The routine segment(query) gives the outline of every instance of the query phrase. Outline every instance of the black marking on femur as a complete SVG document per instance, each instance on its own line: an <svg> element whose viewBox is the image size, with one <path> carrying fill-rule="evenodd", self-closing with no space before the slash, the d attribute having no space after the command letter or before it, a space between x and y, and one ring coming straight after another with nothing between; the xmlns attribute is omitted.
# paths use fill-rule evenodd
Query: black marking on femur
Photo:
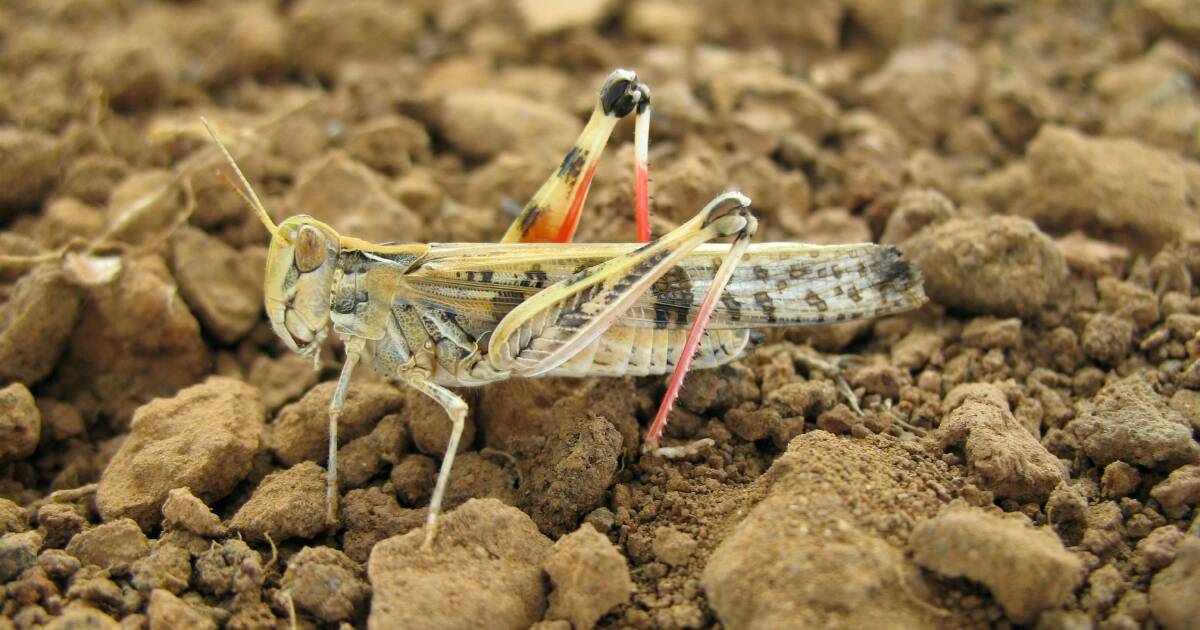
<svg viewBox="0 0 1200 630"><path fill-rule="evenodd" d="M601 285L597 284L585 288L576 296L571 307L563 310L558 316L556 322L560 326L572 329L577 329L581 327L591 320L593 317L584 312L585 305L591 302L602 289Z"/></svg>
<svg viewBox="0 0 1200 630"><path fill-rule="evenodd" d="M479 272L481 276L482 282L490 284L493 283L494 271L488 270L484 270Z"/></svg>
<svg viewBox="0 0 1200 630"><path fill-rule="evenodd" d="M562 178L568 184L573 186L582 173L584 165L588 156L588 151L577 148L573 148L566 157L558 172L558 177Z"/></svg>
<svg viewBox="0 0 1200 630"><path fill-rule="evenodd" d="M807 293L805 299L806 303L821 312L828 310L828 305L824 299L823 299L812 290L810 289Z"/></svg>
<svg viewBox="0 0 1200 630"><path fill-rule="evenodd" d="M571 168L577 157L581 151L579 147L572 147L570 151L566 155L563 160L558 171L558 176L561 177L565 175Z"/></svg>
<svg viewBox="0 0 1200 630"><path fill-rule="evenodd" d="M519 228L522 236L525 236L534 226L544 211L544 208L537 206L532 206L525 209L520 219Z"/></svg>
<svg viewBox="0 0 1200 630"><path fill-rule="evenodd" d="M754 294L754 298L756 303L766 316L768 323L775 323L777 319L775 314L776 310L772 297L765 291L759 291Z"/></svg>

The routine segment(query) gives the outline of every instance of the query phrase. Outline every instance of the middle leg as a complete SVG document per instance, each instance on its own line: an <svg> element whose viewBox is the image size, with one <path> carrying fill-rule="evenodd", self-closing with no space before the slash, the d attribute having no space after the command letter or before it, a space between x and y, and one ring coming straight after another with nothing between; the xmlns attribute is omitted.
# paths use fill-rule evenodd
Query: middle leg
<svg viewBox="0 0 1200 630"><path fill-rule="evenodd" d="M451 433L430 501L425 533L422 549L427 550L431 548L435 537L442 503L451 473L468 412L468 405L458 395L446 388L431 382L423 373L402 373L399 377L403 382L433 399L445 410L452 424Z"/></svg>

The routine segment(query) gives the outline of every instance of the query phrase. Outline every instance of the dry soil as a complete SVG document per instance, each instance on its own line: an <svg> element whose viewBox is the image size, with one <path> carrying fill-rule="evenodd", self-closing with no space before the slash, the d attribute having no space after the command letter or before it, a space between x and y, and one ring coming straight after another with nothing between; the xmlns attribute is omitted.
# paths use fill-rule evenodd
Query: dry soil
<svg viewBox="0 0 1200 630"><path fill-rule="evenodd" d="M250 1L12 0L0 4L0 585L0 628L395 628L720 628L877 627L1200 628L1200 111L1200 1L828 0L737 3L671 0ZM735 364L691 375L667 434L669 444L711 438L713 445L679 461L641 455L641 435L664 389L663 378L514 381L462 392L472 410L434 551L419 551L425 508L449 428L439 407L360 369L341 420L341 525L324 524L325 414L341 352L331 339L318 370L276 340L261 311L267 235L230 185L197 117L213 121L276 219L309 212L349 235L376 241L494 241L572 143L609 71L631 67L653 88L653 229L658 235L689 218L716 192L738 188L753 197L762 240L896 243L923 273L930 303L916 312L873 321L767 333ZM625 242L633 237L632 124L622 123L601 164L578 239Z"/></svg>

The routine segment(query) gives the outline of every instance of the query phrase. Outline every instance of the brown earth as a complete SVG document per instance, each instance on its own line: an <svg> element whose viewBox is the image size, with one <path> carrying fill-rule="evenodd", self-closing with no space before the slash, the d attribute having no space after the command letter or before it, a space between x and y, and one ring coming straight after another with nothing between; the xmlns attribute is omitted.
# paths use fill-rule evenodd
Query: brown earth
<svg viewBox="0 0 1200 630"><path fill-rule="evenodd" d="M1199 628L1200 612L1200 150L1200 3L1190 0L687 2L683 0L150 2L9 0L0 10L0 628L255 628L318 627L641 628L880 627ZM463 393L472 410L433 553L418 551L429 494L449 429L438 406L360 369L341 421L341 525L324 527L325 414L341 351L331 339L318 372L275 338L260 310L267 235L223 175L197 117L204 114L225 137L276 220L304 211L365 240L494 241L571 144L608 71L633 67L653 89L653 228L657 235L692 216L715 192L738 188L754 198L763 240L894 242L923 270L931 303L911 314L832 327L770 332L737 363L691 375L666 436L672 445L710 437L714 444L678 461L640 455L641 435L664 389L663 378L513 381ZM622 123L603 161L578 238L620 242L633 237L632 124ZM862 414L819 365L837 358Z"/></svg>

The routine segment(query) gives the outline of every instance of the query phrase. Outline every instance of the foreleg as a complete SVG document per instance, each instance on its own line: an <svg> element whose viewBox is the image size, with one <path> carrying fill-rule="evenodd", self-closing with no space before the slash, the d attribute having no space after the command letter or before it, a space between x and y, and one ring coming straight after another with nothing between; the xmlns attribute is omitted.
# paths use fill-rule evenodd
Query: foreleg
<svg viewBox="0 0 1200 630"><path fill-rule="evenodd" d="M338 421L344 405L345 398L352 373L359 360L365 341L358 337L348 337L345 342L346 357L335 392L331 400L328 415L328 437L326 523L333 526L338 520L337 516L339 496L337 466L338 438Z"/></svg>

